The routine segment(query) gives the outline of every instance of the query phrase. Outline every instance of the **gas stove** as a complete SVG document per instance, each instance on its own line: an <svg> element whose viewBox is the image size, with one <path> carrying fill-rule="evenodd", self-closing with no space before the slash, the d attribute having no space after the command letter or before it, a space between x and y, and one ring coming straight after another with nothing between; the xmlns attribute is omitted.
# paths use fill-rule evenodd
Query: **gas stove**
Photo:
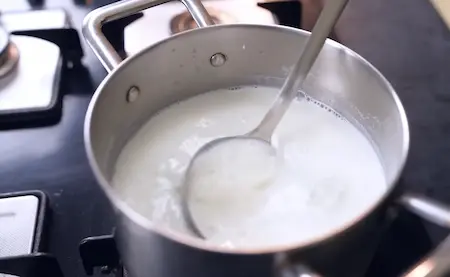
<svg viewBox="0 0 450 277"><path fill-rule="evenodd" d="M82 17L91 9L98 5L98 1L50 1L36 10L5 12L0 15L0 129L9 131L0 132L0 194L0 232L0 277L3 273L25 277L100 276L126 276L114 239L113 212L97 186L85 158L82 135L83 116L91 95L106 74L90 51L82 51L85 46L78 32ZM195 27L192 20L178 3L172 3L105 25L104 33L123 57L130 55L153 43L169 36ZM368 271L367 277L395 276L416 261L431 249L431 243L421 222L411 215L400 213L387 232ZM249 0L239 0L239 8L236 0L210 0L204 2L218 24L241 22L267 24L281 24L299 28L301 5L296 1L259 3ZM139 36L151 25L148 36ZM66 10L54 9L65 2ZM0 0L0 11L3 4Z"/></svg>
<svg viewBox="0 0 450 277"><path fill-rule="evenodd" d="M62 92L60 88L60 80L63 69L73 63L81 61L82 53L78 36L75 30L70 27L66 13L62 10L48 10L44 11L6 12L1 15L0 22L0 129L5 129L30 125L40 126L54 124L59 121L61 114L61 100Z"/></svg>

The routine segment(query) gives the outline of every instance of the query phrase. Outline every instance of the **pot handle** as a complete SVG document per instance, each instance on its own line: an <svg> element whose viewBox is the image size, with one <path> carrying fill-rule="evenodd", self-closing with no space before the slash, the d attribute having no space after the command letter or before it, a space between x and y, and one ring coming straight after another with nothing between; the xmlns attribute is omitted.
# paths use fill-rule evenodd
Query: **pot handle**
<svg viewBox="0 0 450 277"><path fill-rule="evenodd" d="M400 204L409 211L430 222L442 227L449 228L450 230L450 207L444 205L424 196L411 194L404 194L399 200ZM416 265L401 277L434 277L445 276L450 270L450 236L448 236L430 255Z"/></svg>
<svg viewBox="0 0 450 277"><path fill-rule="evenodd" d="M102 32L102 27L105 23L119 19L136 13L149 8L168 2L173 0L123 0L118 2L93 10L84 18L82 30L83 35L95 54L99 59L108 72L113 71L122 61L122 59L106 38ZM213 21L200 0L178 0L183 3L199 27L204 27L214 25Z"/></svg>

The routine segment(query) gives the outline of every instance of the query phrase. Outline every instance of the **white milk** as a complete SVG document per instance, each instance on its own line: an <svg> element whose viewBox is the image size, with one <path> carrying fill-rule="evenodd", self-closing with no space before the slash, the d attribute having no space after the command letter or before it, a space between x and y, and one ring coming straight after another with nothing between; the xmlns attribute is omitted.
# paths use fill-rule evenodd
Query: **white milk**
<svg viewBox="0 0 450 277"><path fill-rule="evenodd" d="M260 188L254 196L246 190L246 201L236 200L232 204L225 201L197 201L192 203L196 209L196 218L207 231L208 241L226 247L261 247L300 242L318 237L355 219L378 200L387 188L382 166L372 146L362 133L346 120L310 101L300 100L294 102L274 134L273 141L282 160L277 176L271 183ZM180 232L187 232L180 208L179 190L185 170L195 152L204 144L219 137L246 134L258 124L278 93L279 89L266 87L243 87L239 89L225 89L206 93L170 106L151 118L126 145L118 160L113 178L113 186L131 207L155 223Z"/></svg>

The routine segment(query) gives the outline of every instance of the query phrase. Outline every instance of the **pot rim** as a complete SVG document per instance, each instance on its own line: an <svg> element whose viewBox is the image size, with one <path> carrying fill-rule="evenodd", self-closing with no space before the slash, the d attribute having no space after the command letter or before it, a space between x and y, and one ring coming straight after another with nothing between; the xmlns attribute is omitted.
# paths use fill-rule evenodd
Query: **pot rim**
<svg viewBox="0 0 450 277"><path fill-rule="evenodd" d="M361 56L349 48L331 39L327 39L326 44L332 47L345 50L347 54L352 56L366 64L378 77L387 88L396 105L401 122L403 141L401 155L401 163L391 183L387 183L388 187L381 197L366 209L358 216L342 225L327 232L313 238L299 242L267 247L240 247L236 249L229 249L205 242L195 237L165 228L153 223L133 209L124 201L120 197L103 175L98 165L91 143L91 120L97 102L105 87L112 78L121 73L122 70L145 54L153 49L162 45L171 40L179 39L197 32L216 32L221 29L240 28L268 29L291 33L298 35L310 35L310 32L303 30L285 26L275 25L247 24L228 24L226 25L215 25L191 30L176 34L154 44L149 46L128 58L106 76L96 90L89 104L86 115L84 125L84 136L85 148L89 163L96 179L102 189L113 206L135 223L148 231L153 232L173 241L192 247L207 251L230 254L273 254L279 252L285 252L308 247L321 243L333 237L338 236L365 218L384 202L392 192L396 185L404 168L408 156L410 141L410 136L408 122L406 114L402 104L394 89L387 79L369 62Z"/></svg>

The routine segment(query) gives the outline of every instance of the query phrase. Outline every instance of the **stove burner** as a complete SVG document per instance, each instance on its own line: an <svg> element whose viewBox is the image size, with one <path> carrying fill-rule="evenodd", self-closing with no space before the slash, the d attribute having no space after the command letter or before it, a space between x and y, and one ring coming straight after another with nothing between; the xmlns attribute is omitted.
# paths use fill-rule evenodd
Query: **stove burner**
<svg viewBox="0 0 450 277"><path fill-rule="evenodd" d="M198 27L191 15L186 11L179 14L172 18L170 23L170 27L172 34L174 34L185 31L197 28ZM226 12L211 8L206 8L212 19L216 24L230 24L237 23L237 20L233 16Z"/></svg>
<svg viewBox="0 0 450 277"><path fill-rule="evenodd" d="M15 44L10 41L9 33L0 25L0 78L4 77L7 74L15 67L19 58L19 53L18 49Z"/></svg>

